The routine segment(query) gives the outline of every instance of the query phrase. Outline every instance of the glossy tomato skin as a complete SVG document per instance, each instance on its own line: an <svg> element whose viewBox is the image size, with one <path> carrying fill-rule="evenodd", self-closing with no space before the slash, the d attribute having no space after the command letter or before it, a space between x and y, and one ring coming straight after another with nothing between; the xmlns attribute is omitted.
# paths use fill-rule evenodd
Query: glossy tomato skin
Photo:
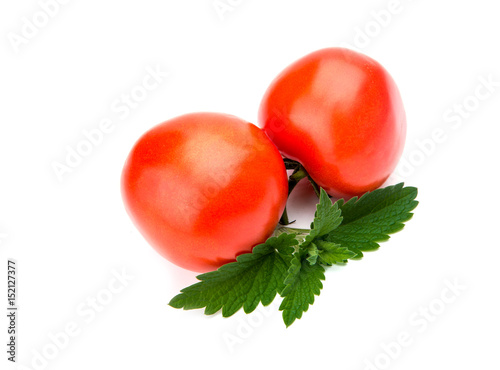
<svg viewBox="0 0 500 370"><path fill-rule="evenodd" d="M406 117L400 93L391 76L378 62L362 54L344 48L327 48L311 53L287 67L270 85L263 98L259 112L259 120L262 127L284 155L301 163L313 179L331 195L348 198L374 189L382 185L395 168L403 150L406 133Z"/></svg>
<svg viewBox="0 0 500 370"><path fill-rule="evenodd" d="M263 242L273 231L285 207L288 186L285 168L280 153L263 131L256 126L233 116L216 113L192 113L169 120L151 129L137 141L127 159L123 169L121 183L122 195L127 212L146 240L163 256L178 266L198 272L211 271L230 261L234 261L237 255L251 251L252 247Z"/></svg>

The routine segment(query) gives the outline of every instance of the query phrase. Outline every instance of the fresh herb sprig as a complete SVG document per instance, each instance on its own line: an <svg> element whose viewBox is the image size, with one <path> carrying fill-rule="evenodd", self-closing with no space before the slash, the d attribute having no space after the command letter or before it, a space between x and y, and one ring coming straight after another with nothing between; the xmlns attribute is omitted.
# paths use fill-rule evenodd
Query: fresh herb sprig
<svg viewBox="0 0 500 370"><path fill-rule="evenodd" d="M359 198L355 197L344 203L342 199L332 203L326 192L322 189L311 229L298 229L279 227L275 234L264 243L254 247L252 253L243 254L237 257L236 261L222 266L217 270L196 276L199 282L185 288L170 301L169 305L175 308L192 309L205 308L205 314L210 315L222 310L223 317L229 317L243 307L244 313L251 313L261 303L265 306L270 304L278 293L283 299L279 308L282 313L284 322L287 327L302 316L314 302L315 296L319 295L323 285L325 267L337 264L343 265L349 260L360 260L363 256L363 252L379 249L379 243L389 239L390 235L404 228L404 223L412 218L412 212L418 204L416 200L417 189L399 184L368 192Z"/></svg>

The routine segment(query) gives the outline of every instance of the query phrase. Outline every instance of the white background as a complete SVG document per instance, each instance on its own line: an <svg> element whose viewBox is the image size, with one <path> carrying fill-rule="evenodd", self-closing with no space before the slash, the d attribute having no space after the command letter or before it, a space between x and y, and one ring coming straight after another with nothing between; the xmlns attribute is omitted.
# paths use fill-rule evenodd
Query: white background
<svg viewBox="0 0 500 370"><path fill-rule="evenodd" d="M492 0L461 1L401 0L396 8L393 1L220 1L232 8L219 16L211 0L182 1L148 0L69 1L44 18L39 1L3 1L0 7L0 125L0 368L7 364L6 269L8 257L18 260L18 364L30 369L164 369L168 367L244 369L315 366L325 369L369 369L368 361L381 369L499 368L499 267L498 223L500 88L499 12ZM316 49L347 43L381 62L390 71L401 90L408 116L408 137L403 160L406 164L392 180L419 187L420 204L412 221L377 252L365 254L365 259L328 271L321 295L303 317L286 330L276 304L247 316L240 313L231 318L205 317L201 311L177 311L166 304L180 289L196 281L195 275L162 259L142 238L124 211L119 190L119 175L128 151L139 136L155 124L180 114L195 111L224 111L256 123L259 101L274 76L289 63ZM110 119L113 128L81 163L59 181L52 164L65 162L68 151L84 139L83 131L97 128L103 119ZM147 68L170 72L131 112L115 112L122 95L130 93L148 73ZM297 214L297 204L311 201L309 189L300 187L292 201L292 217L305 227L311 219L311 211ZM446 134L439 143L429 141L437 128ZM123 286L112 279L123 272L130 278ZM408 338L403 349L393 343L406 332ZM97 311L88 305L93 296L101 299ZM493 81L489 95L481 79ZM457 292L448 291L447 284L460 284ZM63 341L68 324L73 336ZM36 31L25 24L36 20ZM454 109L465 109L462 119ZM109 294L109 283L119 292Z"/></svg>

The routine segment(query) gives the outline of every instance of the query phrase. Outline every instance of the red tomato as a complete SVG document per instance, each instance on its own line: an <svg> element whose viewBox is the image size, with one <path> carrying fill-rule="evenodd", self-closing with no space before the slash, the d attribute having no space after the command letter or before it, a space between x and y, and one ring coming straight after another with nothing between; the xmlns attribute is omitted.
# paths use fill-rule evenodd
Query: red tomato
<svg viewBox="0 0 500 370"><path fill-rule="evenodd" d="M127 212L147 241L163 256L177 265L190 270L201 272L213 270L228 262L233 261L238 254L249 252L256 245L265 241L275 228L285 206L288 190L286 171L280 153L262 130L252 124L233 116L214 113L193 113L174 118L153 128L142 136L134 146L125 164L122 175L122 193Z"/></svg>
<svg viewBox="0 0 500 370"><path fill-rule="evenodd" d="M399 91L390 75L378 62L362 54L343 48L328 48L311 53L290 65L273 81L264 96L260 107L259 118L262 127L285 156L301 163L313 179L331 195L339 197L352 197L381 186L394 169L402 153L406 134L406 118Z"/></svg>

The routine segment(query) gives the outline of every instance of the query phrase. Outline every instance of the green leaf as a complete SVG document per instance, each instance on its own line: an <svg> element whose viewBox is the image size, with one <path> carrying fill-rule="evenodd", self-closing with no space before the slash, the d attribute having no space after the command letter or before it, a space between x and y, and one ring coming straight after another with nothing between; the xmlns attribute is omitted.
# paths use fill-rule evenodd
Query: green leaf
<svg viewBox="0 0 500 370"><path fill-rule="evenodd" d="M319 253L318 247L313 243L311 243L307 248L307 253L308 257L306 258L307 260L311 265L316 264L318 259Z"/></svg>
<svg viewBox="0 0 500 370"><path fill-rule="evenodd" d="M342 222L341 212L338 207L337 203L332 204L332 203L325 190L321 189L319 202L315 213L315 217L312 223L310 234L306 237L302 246L306 246L313 242L317 238L327 235L337 228Z"/></svg>
<svg viewBox="0 0 500 370"><path fill-rule="evenodd" d="M287 285L293 283L297 275L300 271L301 267L301 258L299 254L300 253L294 253L290 261L289 269L288 270L286 276L284 280L284 284L283 288ZM282 289L277 292L282 293L281 292Z"/></svg>
<svg viewBox="0 0 500 370"><path fill-rule="evenodd" d="M302 317L302 313L307 311L309 306L314 303L314 296L319 294L323 286L321 280L325 279L324 273L325 271L324 267L318 264L311 265L306 259L301 262L300 270L295 276L294 280L287 285L281 294L284 298L279 308L280 311L283 311L283 319L286 326L289 327L296 319L300 319Z"/></svg>
<svg viewBox="0 0 500 370"><path fill-rule="evenodd" d="M347 248L335 243L321 240L316 241L318 248L318 256L320 263L328 265L337 264L346 264L347 260L355 257L356 253L351 251Z"/></svg>
<svg viewBox="0 0 500 370"><path fill-rule="evenodd" d="M328 235L340 225L342 221L341 213L337 204L333 204L324 189L321 189L319 202L315 213L315 217L311 225L311 230L294 254L285 281L286 286L281 294L284 298L280 307L283 312L283 319L287 327L291 325L297 318L300 319L302 315L314 301L314 296L319 295L322 287L321 280L324 280L324 268L317 262L321 252L316 244L317 241L321 242L320 238Z"/></svg>
<svg viewBox="0 0 500 370"><path fill-rule="evenodd" d="M253 312L260 302L264 305L270 304L275 297L277 292L281 292L285 286L284 280L287 274L294 249L293 246L298 244L293 234L282 234L278 237L271 237L264 243L254 247L252 253L244 254L237 257L237 261L221 266L218 270L199 275L197 278L200 282L185 288L169 302L170 306L187 310L205 307L205 315L214 314L222 308L222 316L227 317L233 315L242 307L246 313Z"/></svg>
<svg viewBox="0 0 500 370"><path fill-rule="evenodd" d="M379 249L379 242L388 240L390 234L400 231L404 226L404 222L409 221L414 213L410 213L419 204L415 199L417 195L417 189L413 187L404 187L403 183L376 190L365 194L360 198L355 197L344 203L342 199L336 202L342 214L343 219L342 224L327 236L325 240L339 244L357 254L356 259L360 259L363 255L362 251L369 251Z"/></svg>

